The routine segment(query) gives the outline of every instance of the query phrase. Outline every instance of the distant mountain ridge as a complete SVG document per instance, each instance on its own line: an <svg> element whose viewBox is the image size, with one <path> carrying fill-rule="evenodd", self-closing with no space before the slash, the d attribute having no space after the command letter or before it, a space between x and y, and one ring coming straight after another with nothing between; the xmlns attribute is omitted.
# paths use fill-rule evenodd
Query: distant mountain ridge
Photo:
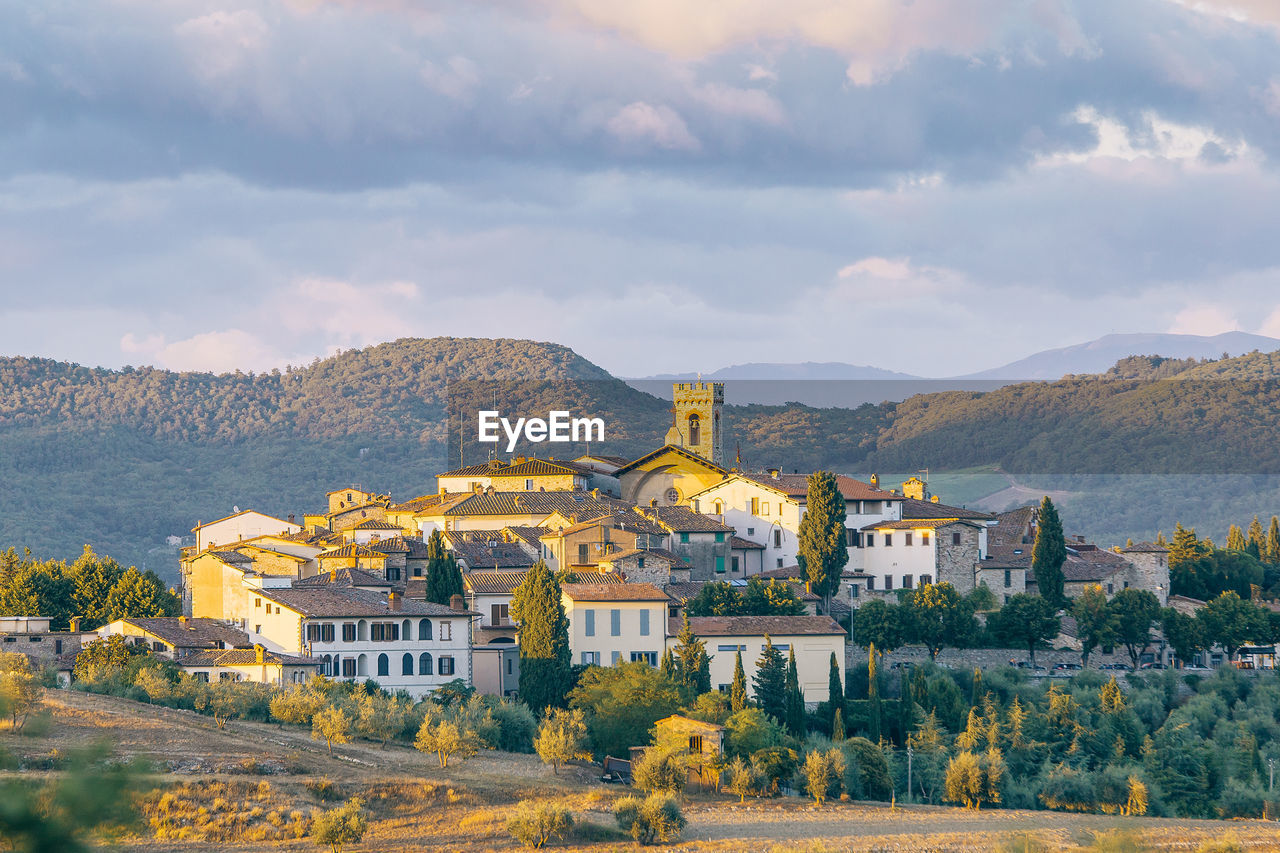
<svg viewBox="0 0 1280 853"><path fill-rule="evenodd" d="M635 378L642 380L654 380L677 381L701 378L711 380L863 380L916 379L915 375L869 366L848 364L843 362L809 362L796 363L747 363L734 365L699 374L694 372L661 374Z"/></svg>

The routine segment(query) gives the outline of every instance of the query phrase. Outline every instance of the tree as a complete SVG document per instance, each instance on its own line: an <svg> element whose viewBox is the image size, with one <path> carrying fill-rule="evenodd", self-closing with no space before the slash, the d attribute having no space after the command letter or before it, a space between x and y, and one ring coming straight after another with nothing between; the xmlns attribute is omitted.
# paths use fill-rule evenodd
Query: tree
<svg viewBox="0 0 1280 853"><path fill-rule="evenodd" d="M868 659L868 739L878 745L882 736L882 713L879 686L879 681L876 650L874 644L869 648Z"/></svg>
<svg viewBox="0 0 1280 853"><path fill-rule="evenodd" d="M311 683L306 685L296 685L286 690L278 692L270 699L269 712L272 718L281 723L300 725L310 725L314 716L326 704L326 697L323 690L314 688Z"/></svg>
<svg viewBox="0 0 1280 853"><path fill-rule="evenodd" d="M843 718L843 708L837 708L834 713L832 720L832 729L831 740L835 743L840 743L846 739L846 733Z"/></svg>
<svg viewBox="0 0 1280 853"><path fill-rule="evenodd" d="M1063 587L1064 583L1062 568L1067 556L1065 538L1060 518L1051 498L1045 495L1040 505L1032 556L1032 568L1040 595L1056 606L1064 601Z"/></svg>
<svg viewBox="0 0 1280 853"><path fill-rule="evenodd" d="M587 725L595 754L602 757L628 755L630 746L643 744L649 740L649 732L656 721L676 713L683 703L679 688L657 670L642 662L630 662L611 667L592 667L585 672L569 697L571 707L582 709L587 715Z"/></svg>
<svg viewBox="0 0 1280 853"><path fill-rule="evenodd" d="M514 838L526 846L535 849L540 849L552 838L562 838L572 829L573 821L571 813L562 807L551 803L542 803L526 800L519 803L513 816L508 820L507 828Z"/></svg>
<svg viewBox="0 0 1280 853"><path fill-rule="evenodd" d="M1140 655L1150 644L1150 628L1161 612L1159 601L1153 593L1135 588L1126 588L1117 593L1108 605L1116 620L1115 636L1118 642L1125 646L1132 663L1132 668L1136 671Z"/></svg>
<svg viewBox="0 0 1280 853"><path fill-rule="evenodd" d="M460 570L453 554L447 550L441 532L437 529L429 536L427 544L427 559L425 600L439 604L449 605L453 595L464 595L464 588Z"/></svg>
<svg viewBox="0 0 1280 853"><path fill-rule="evenodd" d="M367 820L364 815L362 799L354 797L342 806L322 813L313 820L311 831L312 838L320 845L328 845L333 853L340 853L345 845L361 841L367 830Z"/></svg>
<svg viewBox="0 0 1280 853"><path fill-rule="evenodd" d="M768 715L781 722L786 719L786 664L780 652L773 646L771 638L766 634L765 645L757 662L757 670L753 679L755 702Z"/></svg>
<svg viewBox="0 0 1280 853"><path fill-rule="evenodd" d="M731 710L735 713L742 711L747 705L747 692L746 681L742 659L741 646L736 653L734 674L731 686L731 700L730 704Z"/></svg>
<svg viewBox="0 0 1280 853"><path fill-rule="evenodd" d="M388 740L399 736L407 725L412 707L407 699L396 696L388 697L382 694L365 694L359 698L356 729L362 737L378 741L384 750Z"/></svg>
<svg viewBox="0 0 1280 853"><path fill-rule="evenodd" d="M794 647L789 650L785 682L785 724L789 732L797 738L803 738L807 730L806 714L804 697L798 681L798 673Z"/></svg>
<svg viewBox="0 0 1280 853"><path fill-rule="evenodd" d="M928 647L931 659L935 660L939 650L948 645L964 645L972 639L978 629L970 607L964 602L949 582L921 585L911 592L901 606L905 606L904 621L909 639Z"/></svg>
<svg viewBox="0 0 1280 853"><path fill-rule="evenodd" d="M1205 648L1204 623L1195 617L1182 613L1173 608L1164 608L1161 612L1161 628L1166 640L1173 649L1176 658L1187 664L1194 659L1195 654Z"/></svg>
<svg viewBox="0 0 1280 853"><path fill-rule="evenodd" d="M455 754L465 758L475 755L479 747L479 738L475 731L451 719L435 719L429 714L423 721L415 740L415 748L422 752L436 754L441 768L447 768L449 760Z"/></svg>
<svg viewBox="0 0 1280 853"><path fill-rule="evenodd" d="M797 593L797 585L787 580L752 577L748 581L741 597L738 612L728 615L804 615L806 606Z"/></svg>
<svg viewBox="0 0 1280 853"><path fill-rule="evenodd" d="M1221 646L1227 654L1232 661L1240 646L1259 641L1270 632L1265 612L1250 601L1243 600L1235 592L1227 591L1211 601L1197 613L1196 618L1202 623L1204 638L1208 644Z"/></svg>
<svg viewBox="0 0 1280 853"><path fill-rule="evenodd" d="M690 768L690 760L687 744L676 744L668 742L649 746L638 761L634 763L632 773L634 786L649 793L664 792L679 794L684 790L688 780Z"/></svg>
<svg viewBox="0 0 1280 853"><path fill-rule="evenodd" d="M902 645L906 631L903 622L903 610L900 606L890 605L883 601L876 599L866 603L852 612L851 619L851 640L865 648L874 644L883 654L888 654Z"/></svg>
<svg viewBox="0 0 1280 853"><path fill-rule="evenodd" d="M983 755L964 750L954 756L948 765L945 778L945 796L948 801L960 803L966 808L979 809L982 804L996 804L1000 802L999 784L1004 774L1004 764L998 752L992 749Z"/></svg>
<svg viewBox="0 0 1280 853"><path fill-rule="evenodd" d="M1175 568L1181 563L1197 559L1201 556L1204 550L1198 539L1194 528L1184 528L1179 521L1175 526L1175 530L1173 540L1169 547L1168 562L1171 570Z"/></svg>
<svg viewBox="0 0 1280 853"><path fill-rule="evenodd" d="M72 610L83 619L81 627L87 629L97 628L107 622L107 598L124 573L122 567L111 558L99 558L87 544L82 554L71 567L73 579Z"/></svg>
<svg viewBox="0 0 1280 853"><path fill-rule="evenodd" d="M21 731L30 713L38 707L43 699L43 687L31 668L26 655L18 653L1 653L0 658L0 714L10 717L11 727L17 731Z"/></svg>
<svg viewBox="0 0 1280 853"><path fill-rule="evenodd" d="M108 622L121 618L175 616L181 612L181 605L177 598L165 588L156 574L152 571L140 572L133 566L125 570L109 593L103 608L105 612L103 619Z"/></svg>
<svg viewBox="0 0 1280 853"><path fill-rule="evenodd" d="M1264 559L1268 562L1274 564L1280 563L1280 517L1273 515L1270 522L1268 529Z"/></svg>
<svg viewBox="0 0 1280 853"><path fill-rule="evenodd" d="M680 686L687 701L691 701L700 695L710 691L709 657L706 652L706 644L694 635L686 613L678 638L678 643L671 653L674 671L672 675L674 681Z"/></svg>
<svg viewBox="0 0 1280 853"><path fill-rule="evenodd" d="M1260 558L1264 556L1266 552L1266 536L1258 515L1255 514L1248 528L1248 533L1247 546L1255 557Z"/></svg>
<svg viewBox="0 0 1280 853"><path fill-rule="evenodd" d="M535 751L544 762L552 765L553 773L557 773L562 763L572 760L589 760L592 756L588 744L588 732L584 712L580 709L551 709L539 727L534 743Z"/></svg>
<svg viewBox="0 0 1280 853"><path fill-rule="evenodd" d="M831 597L839 590L843 570L848 561L848 548L846 542L846 501L839 489L836 476L829 472L819 471L808 475L805 512L799 527L798 548L813 593L823 598L823 612L829 613Z"/></svg>
<svg viewBox="0 0 1280 853"><path fill-rule="evenodd" d="M246 690L238 686L233 681L219 681L207 686L197 697L195 704L196 709L213 717L217 729L222 730L229 719L242 717L248 709L251 701Z"/></svg>
<svg viewBox="0 0 1280 853"><path fill-rule="evenodd" d="M836 653L832 652L830 656L829 665L828 704L833 716L844 708L844 698L843 679Z"/></svg>
<svg viewBox="0 0 1280 853"><path fill-rule="evenodd" d="M616 801L614 807L615 819L620 828L640 844L649 844L655 841L669 842L676 839L687 823L674 796L667 793L655 793L642 800L634 796L626 796Z"/></svg>
<svg viewBox="0 0 1280 853"><path fill-rule="evenodd" d="M1233 524L1229 526L1226 543L1226 549L1242 551L1246 549L1246 540L1243 532L1238 525Z"/></svg>
<svg viewBox="0 0 1280 853"><path fill-rule="evenodd" d="M1058 635L1061 625L1055 607L1043 596L1024 593L1019 593L1010 597L994 616L995 624L991 626L998 637L1007 642L1027 648L1031 665L1035 666L1035 649L1038 644L1051 640Z"/></svg>
<svg viewBox="0 0 1280 853"><path fill-rule="evenodd" d="M126 642L123 636L114 634L105 638L93 641L84 646L77 656L73 673L74 679L82 681L95 681L110 675L122 669L134 655L147 654L146 650Z"/></svg>
<svg viewBox="0 0 1280 853"><path fill-rule="evenodd" d="M1115 641L1116 620L1114 613L1108 606L1107 598L1100 585L1093 584L1088 586L1072 603L1071 612L1077 623L1077 635L1082 647L1082 664L1087 667L1089 656L1095 648L1111 646Z"/></svg>
<svg viewBox="0 0 1280 853"><path fill-rule="evenodd" d="M727 767L727 782L729 790L740 797L740 803L745 803L745 797L755 791L757 786L757 777L751 765L739 756L735 756Z"/></svg>
<svg viewBox="0 0 1280 853"><path fill-rule="evenodd" d="M704 584L697 594L687 600L685 604L685 613L690 617L723 616L739 615L742 607L742 595L727 582L718 581Z"/></svg>
<svg viewBox="0 0 1280 853"><path fill-rule="evenodd" d="M329 706L318 712L312 717L312 738L325 741L331 755L333 743L348 743L351 726L351 718L340 706Z"/></svg>
<svg viewBox="0 0 1280 853"><path fill-rule="evenodd" d="M519 628L519 644L520 664L519 690L522 700L537 714L549 707L563 707L565 696L572 684L572 675L568 634L568 621L561 598L561 589L544 561L540 560L529 569L521 583L513 593L510 611Z"/></svg>
<svg viewBox="0 0 1280 853"><path fill-rule="evenodd" d="M827 797L833 785L838 790L840 781L844 775L846 767L844 753L839 749L833 748L825 751L813 750L807 754L803 767L806 783L806 788L815 801L815 805L821 806Z"/></svg>

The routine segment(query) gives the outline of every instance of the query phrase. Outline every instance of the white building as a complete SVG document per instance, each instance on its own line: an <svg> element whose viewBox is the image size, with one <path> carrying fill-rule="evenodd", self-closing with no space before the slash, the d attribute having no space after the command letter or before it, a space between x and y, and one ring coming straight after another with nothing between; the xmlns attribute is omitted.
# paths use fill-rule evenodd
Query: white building
<svg viewBox="0 0 1280 853"><path fill-rule="evenodd" d="M287 521L252 510L245 510L209 523L199 523L192 530L196 540L194 553L200 553L217 546L231 546L243 540L269 535L274 536L286 535L300 532L302 528L291 519Z"/></svg>
<svg viewBox="0 0 1280 853"><path fill-rule="evenodd" d="M618 584L562 584L562 599L569 622L569 635L572 660L574 664L611 666L619 662L642 661L656 667L665 647L669 596L651 584L639 583Z"/></svg>

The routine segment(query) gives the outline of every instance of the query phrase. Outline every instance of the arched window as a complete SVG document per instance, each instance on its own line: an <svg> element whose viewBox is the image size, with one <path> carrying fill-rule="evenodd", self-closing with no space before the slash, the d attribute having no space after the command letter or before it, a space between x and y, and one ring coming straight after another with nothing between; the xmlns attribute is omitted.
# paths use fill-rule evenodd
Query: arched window
<svg viewBox="0 0 1280 853"><path fill-rule="evenodd" d="M367 621L362 619L358 622L357 629L357 641L368 641L368 625Z"/></svg>
<svg viewBox="0 0 1280 853"><path fill-rule="evenodd" d="M433 663L431 654L424 652L419 657L419 666L418 675L433 675Z"/></svg>
<svg viewBox="0 0 1280 853"><path fill-rule="evenodd" d="M411 621L407 619L403 621L401 631L401 639L406 640L413 640L412 631L412 625Z"/></svg>
<svg viewBox="0 0 1280 853"><path fill-rule="evenodd" d="M430 620L424 618L419 621L418 632L418 640L428 640L432 639L432 625Z"/></svg>
<svg viewBox="0 0 1280 853"><path fill-rule="evenodd" d="M718 515L723 515L723 503L718 500L713 503L713 514Z"/></svg>
<svg viewBox="0 0 1280 853"><path fill-rule="evenodd" d="M695 413L688 416L688 440L690 445L696 445L700 443L700 417Z"/></svg>
<svg viewBox="0 0 1280 853"><path fill-rule="evenodd" d="M377 664L377 675L381 677L389 676L389 659L387 654L383 653L378 655Z"/></svg>
<svg viewBox="0 0 1280 853"><path fill-rule="evenodd" d="M364 677L368 676L367 656L364 654L360 654L357 659L357 676Z"/></svg>
<svg viewBox="0 0 1280 853"><path fill-rule="evenodd" d="M402 660L402 675L407 676L412 676L414 673L414 666L413 655L410 653L404 653Z"/></svg>
<svg viewBox="0 0 1280 853"><path fill-rule="evenodd" d="M330 655L327 654L323 656L322 673L325 676L329 676L333 675L333 668L332 659Z"/></svg>

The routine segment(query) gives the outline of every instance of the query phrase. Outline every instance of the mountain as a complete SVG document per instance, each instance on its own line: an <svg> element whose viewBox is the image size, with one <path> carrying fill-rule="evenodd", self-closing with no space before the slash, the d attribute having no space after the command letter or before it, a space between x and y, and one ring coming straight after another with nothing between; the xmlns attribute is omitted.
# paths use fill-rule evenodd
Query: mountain
<svg viewBox="0 0 1280 853"><path fill-rule="evenodd" d="M728 366L709 373L700 374L704 380L865 380L916 379L914 375L868 366L854 365L841 362L803 362L799 363L750 363ZM645 380L675 381L696 379L700 375L695 373L663 374L637 378Z"/></svg>
<svg viewBox="0 0 1280 853"><path fill-rule="evenodd" d="M1054 380L1070 374L1096 374L1105 372L1118 361L1128 356L1152 354L1173 358L1221 359L1223 355L1236 356L1256 350L1268 352L1280 349L1280 339L1242 332L1229 332L1211 336L1151 333L1107 335L1091 341L1071 346L1043 351L1002 366L958 377L964 379L1018 380Z"/></svg>

